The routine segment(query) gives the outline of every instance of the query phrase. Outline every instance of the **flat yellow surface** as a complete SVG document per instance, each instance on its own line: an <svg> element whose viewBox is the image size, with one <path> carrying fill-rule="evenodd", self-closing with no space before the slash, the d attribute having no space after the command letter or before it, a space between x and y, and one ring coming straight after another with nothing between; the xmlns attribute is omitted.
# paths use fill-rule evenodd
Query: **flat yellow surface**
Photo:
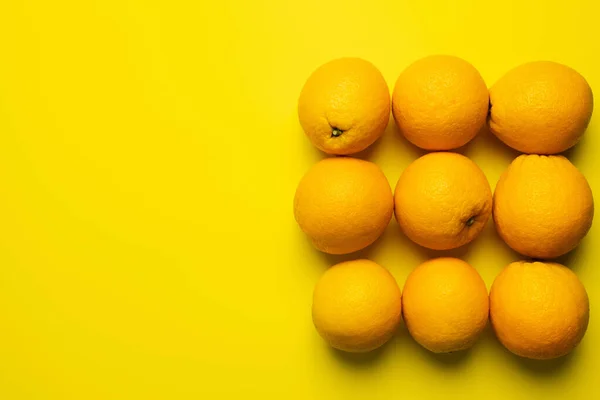
<svg viewBox="0 0 600 400"><path fill-rule="evenodd" d="M523 361L504 350L489 330L470 352L443 357L422 350L402 327L393 342L374 354L356 357L330 350L315 332L310 315L312 288L323 270L336 262L361 256L371 258L390 269L400 284L416 264L436 254L417 247L402 236L394 220L381 240L356 256L329 257L314 250L295 224L291 205L296 184L305 171L322 156L305 138L296 117L296 101L303 82L315 67L335 57L360 56L378 65L390 85L410 62L433 53L455 54L473 63L490 85L509 69L528 60L548 59L565 63L580 71L600 94L599 7L595 1L314 1L52 0L4 0L0 2L0 400L183 399L595 399L600 398L600 247L600 223L596 223L582 245L563 261L573 268L588 288L592 311L588 333L580 347L569 358L543 363ZM504 265L519 258L498 239L490 222L483 235L467 249L457 253L480 271L488 286ZM402 170L422 152L401 139L392 123L381 140L360 156L379 163L393 186ZM490 135L482 135L462 150L482 167L493 186L515 154ZM600 197L600 118L597 112L582 143L567 154L588 178L596 194Z"/></svg>

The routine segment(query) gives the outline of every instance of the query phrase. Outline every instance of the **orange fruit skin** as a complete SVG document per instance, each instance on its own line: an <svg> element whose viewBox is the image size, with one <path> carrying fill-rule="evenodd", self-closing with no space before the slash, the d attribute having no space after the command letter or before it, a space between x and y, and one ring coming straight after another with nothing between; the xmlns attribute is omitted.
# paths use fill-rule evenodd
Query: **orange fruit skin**
<svg viewBox="0 0 600 400"><path fill-rule="evenodd" d="M301 180L297 188L294 200L294 212L296 220L301 228L309 237L316 248L329 254L345 254L360 250L373 243L383 232L389 223L393 212L393 197L389 183L381 170L374 163L349 157L337 157L322 160L314 165Z"/></svg>
<svg viewBox="0 0 600 400"><path fill-rule="evenodd" d="M446 152L438 152L424 155L409 165L401 175L396 186L394 199L396 219L406 236L421 246L437 250L448 250L467 244L477 237L489 219L492 207L492 193L486 177L476 164L466 157L456 153Z"/></svg>
<svg viewBox="0 0 600 400"><path fill-rule="evenodd" d="M379 347L388 341L394 334L401 319L401 291L392 275L384 268L369 260L354 260L335 265L325 272L314 289L312 313L314 325L319 333L332 347L349 352L366 352Z"/></svg>
<svg viewBox="0 0 600 400"><path fill-rule="evenodd" d="M457 57L442 55L435 55L418 60L403 71L398 78L392 96L392 110L395 121L403 135L412 143L421 148L428 150L451 150L464 145L474 138L485 124L489 105L489 96L487 86L478 71L469 63Z"/></svg>
<svg viewBox="0 0 600 400"><path fill-rule="evenodd" d="M585 177L569 160L562 156L521 155L512 162L497 183L494 195L493 217L498 234L513 250L530 257L543 259L556 258L574 249L591 228L594 212L594 203L591 189Z"/></svg>
<svg viewBox="0 0 600 400"><path fill-rule="evenodd" d="M484 282L476 270L467 263L459 259L444 257L429 260L415 268L408 277L403 290L403 313L405 322L412 337L425 348L436 353L443 353L464 350L470 348L476 341L487 324L489 307L488 293Z"/></svg>
<svg viewBox="0 0 600 400"><path fill-rule="evenodd" d="M565 266L556 263L530 262L520 261L509 264L496 278L490 291L490 315L493 328L500 342L510 351L518 356L540 360L556 358L567 354L577 346L585 335L589 319L589 300L584 286L573 272Z"/></svg>
<svg viewBox="0 0 600 400"><path fill-rule="evenodd" d="M363 150L375 142L383 133L389 121L390 109L390 96L388 86L379 70L370 62L357 58L341 58L326 63L313 72L306 82L301 92L298 103L298 115L303 130L314 145L325 153L337 155L349 155Z"/></svg>
<svg viewBox="0 0 600 400"><path fill-rule="evenodd" d="M580 139L588 125L593 111L593 96L591 88L583 77L573 69L561 64L545 61L539 61L522 65L508 72L490 88L490 101L491 105L489 121L490 130L507 145L523 153L546 154L560 153L575 145Z"/></svg>

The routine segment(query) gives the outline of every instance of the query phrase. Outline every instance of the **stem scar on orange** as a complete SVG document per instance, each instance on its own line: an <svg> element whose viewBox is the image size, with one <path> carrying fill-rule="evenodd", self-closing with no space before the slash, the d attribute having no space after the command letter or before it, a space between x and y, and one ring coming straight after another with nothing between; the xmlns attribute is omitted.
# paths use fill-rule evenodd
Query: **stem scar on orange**
<svg viewBox="0 0 600 400"><path fill-rule="evenodd" d="M375 142L383 133L389 121L390 109L390 96L388 87L380 71L370 62L357 58L341 58L326 63L313 72L306 82L301 92L298 103L298 115L303 130L314 145L321 150L329 154L340 155L349 155L363 150Z"/></svg>
<svg viewBox="0 0 600 400"><path fill-rule="evenodd" d="M437 250L448 250L467 244L477 237L489 219L492 208L492 193L486 177L476 164L466 157L456 153L446 152L437 152L425 155L416 160L407 167L399 179L395 191L395 214L402 231L413 241L422 246Z"/></svg>

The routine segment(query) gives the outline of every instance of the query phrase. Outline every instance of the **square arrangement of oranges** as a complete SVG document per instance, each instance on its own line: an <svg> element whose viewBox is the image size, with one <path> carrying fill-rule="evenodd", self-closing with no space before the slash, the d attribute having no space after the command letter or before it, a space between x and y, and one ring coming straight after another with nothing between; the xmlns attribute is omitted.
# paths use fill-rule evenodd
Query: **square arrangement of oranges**
<svg viewBox="0 0 600 400"><path fill-rule="evenodd" d="M387 269L369 260L355 260L338 264L326 270L314 289L312 316L317 331L332 346L343 351L364 352L378 348L392 337L402 317L412 337L427 350L439 353L465 350L473 345L490 319L498 340L511 352L526 358L550 359L566 355L584 338L589 319L589 300L583 284L567 266L550 261L574 249L591 228L594 210L592 192L584 175L561 153L575 145L584 133L593 113L593 92L583 76L568 66L547 61L531 62L512 69L489 89L479 73L470 63L456 57L439 55L417 60L400 74L390 100L389 88L377 67L359 58L341 58L320 66L307 80L299 97L298 112L303 131L315 146L331 156L313 165L299 183L294 200L295 219L317 249L330 254L349 254L369 246L383 233L394 213L403 233L417 245L436 250L450 250L473 242L491 217L505 244L529 259L509 264L495 279L489 293L476 269L460 259L447 257L428 260L411 271L402 290ZM411 143L430 152L411 163L400 176L394 192L377 164L348 156L373 145L388 125L390 108L400 131ZM450 151L470 142L485 125L505 144L523 153L514 160L500 178L493 194L486 176L471 159Z"/></svg>

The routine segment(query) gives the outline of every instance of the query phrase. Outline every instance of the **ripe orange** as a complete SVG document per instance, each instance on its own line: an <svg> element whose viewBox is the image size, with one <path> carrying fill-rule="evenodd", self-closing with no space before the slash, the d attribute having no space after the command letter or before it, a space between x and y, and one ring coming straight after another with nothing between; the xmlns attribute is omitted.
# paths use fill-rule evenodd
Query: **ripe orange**
<svg viewBox="0 0 600 400"><path fill-rule="evenodd" d="M410 333L415 340L424 347L433 352L440 353L464 350L471 347L475 342L487 324L489 305L487 289L484 282L476 270L464 261L454 258L437 258L425 262L412 271L406 281L403 292L403 313L405 322Z"/></svg>
<svg viewBox="0 0 600 400"><path fill-rule="evenodd" d="M565 355L578 345L586 331L589 319L589 300L584 286L573 272L565 266L555 263L529 262L521 261L510 264L496 278L492 286L490 296L490 313L492 325L498 338L507 349L519 356L536 359L550 359Z"/></svg>
<svg viewBox="0 0 600 400"><path fill-rule="evenodd" d="M384 268L369 260L355 260L337 264L325 272L314 289L312 314L314 324L318 332L332 347L349 352L366 352L381 346L392 337L401 319L401 292L393 276Z"/></svg>
<svg viewBox="0 0 600 400"><path fill-rule="evenodd" d="M358 58L341 58L327 63L318 68L307 80L301 92L298 104L298 112L301 125L306 134L315 146L326 153L340 155L352 154L365 149L380 137L388 124L390 111L390 96L388 87L380 71L369 62Z"/></svg>
<svg viewBox="0 0 600 400"><path fill-rule="evenodd" d="M315 164L302 179L297 188L294 203L295 218L303 231L308 235L317 249L330 254L345 254L359 250L371 244L383 233L391 218L393 211L393 199L390 185L381 170L374 163L354 158L338 157L325 159Z"/></svg>
<svg viewBox="0 0 600 400"><path fill-rule="evenodd" d="M526 256L545 259L558 257L575 248L591 227L594 211L592 192L586 179L580 171L563 156L521 155L515 159L501 177L495 189L494 198L493 215L497 231L504 241L514 250Z"/></svg>
<svg viewBox="0 0 600 400"><path fill-rule="evenodd" d="M590 87L584 78L574 70L564 65L546 61L526 63L510 71L490 88L490 100L491 106L489 123L491 131L501 140L509 146L524 153L547 154L559 153L575 145L583 134L591 118L593 107L593 95Z"/></svg>
<svg viewBox="0 0 600 400"><path fill-rule="evenodd" d="M392 98L392 109L395 120L400 130L409 141L419 147L429 150L450 150L464 145L476 136L480 129L485 125L489 102L487 86L479 73L471 64L457 57L441 55L425 57L415 62L403 71L396 82Z"/></svg>
<svg viewBox="0 0 600 400"><path fill-rule="evenodd" d="M416 160L405 169L398 182L395 191L395 214L402 231L412 240L422 246L438 250L452 249L469 243L479 234L490 217L492 206L492 196L489 184L484 174L473 161L457 153L439 152L425 155Z"/></svg>

